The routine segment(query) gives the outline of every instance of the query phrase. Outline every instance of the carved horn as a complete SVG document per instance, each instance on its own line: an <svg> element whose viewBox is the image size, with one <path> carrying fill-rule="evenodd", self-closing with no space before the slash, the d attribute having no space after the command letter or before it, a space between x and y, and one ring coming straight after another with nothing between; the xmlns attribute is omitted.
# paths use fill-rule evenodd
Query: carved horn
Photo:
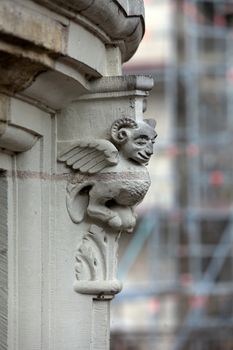
<svg viewBox="0 0 233 350"><path fill-rule="evenodd" d="M125 117L127 118L122 118L115 121L112 126L111 129L111 136L113 140L117 143L122 143L126 140L127 136L126 131L122 130L123 131L119 131L124 128L129 128L133 129L138 128L138 126L136 122L133 119L129 118Z"/></svg>

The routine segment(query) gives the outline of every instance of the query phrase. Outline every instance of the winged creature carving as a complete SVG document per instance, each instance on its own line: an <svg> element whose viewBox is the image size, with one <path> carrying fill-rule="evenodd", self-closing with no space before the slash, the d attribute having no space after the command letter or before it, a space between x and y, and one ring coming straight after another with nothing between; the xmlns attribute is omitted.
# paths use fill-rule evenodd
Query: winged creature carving
<svg viewBox="0 0 233 350"><path fill-rule="evenodd" d="M90 217L103 222L116 229L120 229L128 231L132 231L135 224L134 206L141 202L145 195L150 185L150 180L148 172L145 167L148 163L150 158L153 153L153 146L156 136L154 120L146 120L137 122L130 118L122 118L115 121L112 126L110 132L111 142L104 139L82 139L78 140L67 149L62 152L58 159L77 172L88 175L82 183L78 183L69 182L67 189L67 208L72 220L76 223L81 222L84 218L86 214Z"/></svg>
<svg viewBox="0 0 233 350"><path fill-rule="evenodd" d="M70 148L66 151L60 156L59 160L64 162L74 170L78 170L82 173L92 174L100 172L103 169L109 166L116 165L118 162L118 151L114 145L110 142L106 140L101 139L99 140L88 139L84 140L79 140Z"/></svg>

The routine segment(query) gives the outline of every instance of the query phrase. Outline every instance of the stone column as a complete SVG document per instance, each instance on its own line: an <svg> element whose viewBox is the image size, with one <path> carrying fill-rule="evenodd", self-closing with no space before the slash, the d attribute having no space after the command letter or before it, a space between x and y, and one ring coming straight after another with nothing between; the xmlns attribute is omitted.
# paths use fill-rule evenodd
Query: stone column
<svg viewBox="0 0 233 350"><path fill-rule="evenodd" d="M120 235L132 231L135 224L134 207L144 198L150 182L146 166L153 151L153 144L156 136L153 120L143 120L144 102L154 82L148 77L121 77L121 64L130 58L136 50L143 35L144 27L142 0L110 0L107 5L105 0L3 0L0 4L0 209L0 349L21 350L62 350L109 349L109 319L110 301L123 287L116 277L117 255L117 246Z"/></svg>

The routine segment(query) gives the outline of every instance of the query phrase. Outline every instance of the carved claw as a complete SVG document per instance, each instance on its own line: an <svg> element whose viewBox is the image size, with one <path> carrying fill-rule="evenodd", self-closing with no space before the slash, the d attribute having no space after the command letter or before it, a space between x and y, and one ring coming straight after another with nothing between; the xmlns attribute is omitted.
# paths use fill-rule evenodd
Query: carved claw
<svg viewBox="0 0 233 350"><path fill-rule="evenodd" d="M116 215L109 220L108 223L110 227L123 230L128 233L131 233L133 230L135 226L136 222L136 215L130 207L120 207L120 206L116 209L118 209L118 215Z"/></svg>
<svg viewBox="0 0 233 350"><path fill-rule="evenodd" d="M129 223L126 223L123 228L124 228L127 233L132 233L134 229L136 222L136 220L135 215L134 217L133 215L131 219L133 220Z"/></svg>
<svg viewBox="0 0 233 350"><path fill-rule="evenodd" d="M127 229L124 231L127 233L132 233L134 228L135 227L132 227Z"/></svg>
<svg viewBox="0 0 233 350"><path fill-rule="evenodd" d="M115 216L108 221L109 226L111 226L113 228L121 228L122 224L122 222L121 218L117 215Z"/></svg>

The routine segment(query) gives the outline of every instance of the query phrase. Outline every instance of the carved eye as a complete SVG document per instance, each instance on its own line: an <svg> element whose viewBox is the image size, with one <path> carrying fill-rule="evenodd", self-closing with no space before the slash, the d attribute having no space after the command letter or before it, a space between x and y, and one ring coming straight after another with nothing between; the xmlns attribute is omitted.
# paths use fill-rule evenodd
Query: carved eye
<svg viewBox="0 0 233 350"><path fill-rule="evenodd" d="M138 145L146 145L148 142L148 137L145 135L140 135L136 140L135 138L135 143Z"/></svg>
<svg viewBox="0 0 233 350"><path fill-rule="evenodd" d="M137 139L135 143L138 145L146 145L147 143L148 142L144 139L138 139L138 141Z"/></svg>

